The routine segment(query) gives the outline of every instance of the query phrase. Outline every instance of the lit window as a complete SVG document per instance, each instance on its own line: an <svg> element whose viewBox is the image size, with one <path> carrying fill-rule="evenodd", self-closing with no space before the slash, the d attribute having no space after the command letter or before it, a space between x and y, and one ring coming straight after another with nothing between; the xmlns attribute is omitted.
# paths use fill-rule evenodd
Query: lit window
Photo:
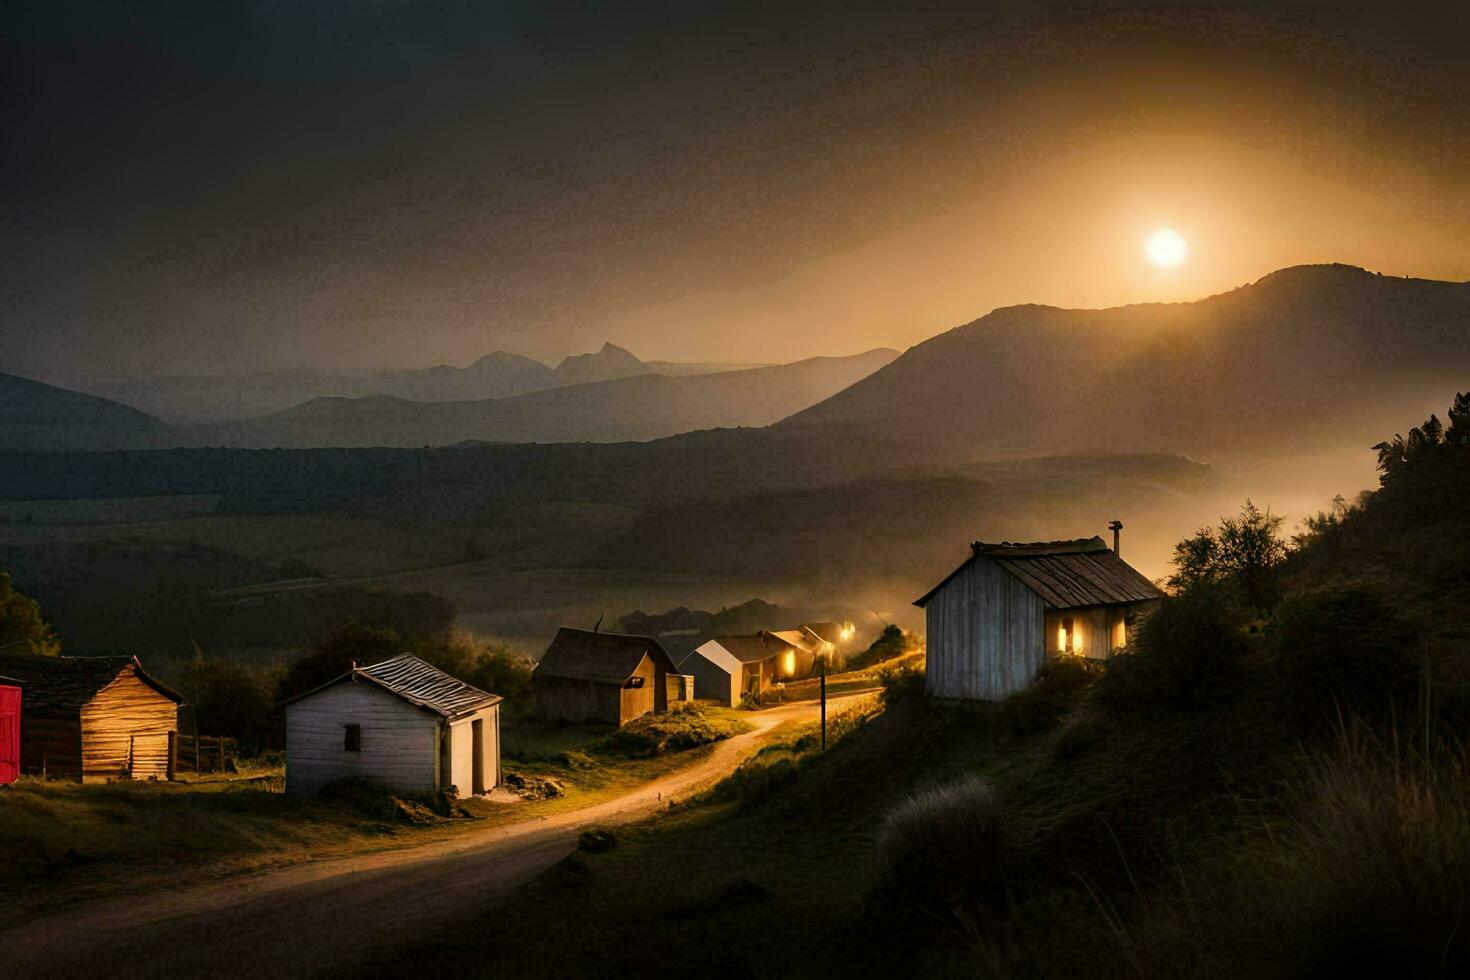
<svg viewBox="0 0 1470 980"><path fill-rule="evenodd" d="M345 724L344 743L344 750L351 752L361 752L361 726L358 724Z"/></svg>
<svg viewBox="0 0 1470 980"><path fill-rule="evenodd" d="M783 657L783 673L787 676L793 676L796 670L796 656L794 651L787 651Z"/></svg>
<svg viewBox="0 0 1470 980"><path fill-rule="evenodd" d="M642 676L635 676L630 678L625 685L627 688L634 689L642 688L646 679Z"/></svg>

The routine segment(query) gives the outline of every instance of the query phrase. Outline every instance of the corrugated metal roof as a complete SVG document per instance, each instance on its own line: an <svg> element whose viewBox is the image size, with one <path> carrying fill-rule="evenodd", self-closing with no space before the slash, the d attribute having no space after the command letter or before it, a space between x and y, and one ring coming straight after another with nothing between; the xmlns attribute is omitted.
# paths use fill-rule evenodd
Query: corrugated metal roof
<svg viewBox="0 0 1470 980"><path fill-rule="evenodd" d="M658 641L650 637L561 627L535 669L536 676L595 681L601 683L622 684L634 673L646 653L662 664L667 672L676 673L677 667Z"/></svg>
<svg viewBox="0 0 1470 980"><path fill-rule="evenodd" d="M1050 608L1061 610L1104 605L1122 605L1162 598L1163 593L1144 576L1125 562L1098 537L1063 541L991 544L977 541L972 545L972 556L914 604L921 607L952 578L981 555L994 561L1043 598Z"/></svg>
<svg viewBox="0 0 1470 980"><path fill-rule="evenodd" d="M410 702L450 718L470 713L501 701L500 697L478 689L446 673L414 655L405 653L380 663L355 669L356 676L370 681Z"/></svg>
<svg viewBox="0 0 1470 980"><path fill-rule="evenodd" d="M182 697L148 676L134 656L58 657L23 654L0 655L0 671L19 682L22 688L25 711L34 713L68 715L76 712L131 666L139 679L165 697L182 704Z"/></svg>

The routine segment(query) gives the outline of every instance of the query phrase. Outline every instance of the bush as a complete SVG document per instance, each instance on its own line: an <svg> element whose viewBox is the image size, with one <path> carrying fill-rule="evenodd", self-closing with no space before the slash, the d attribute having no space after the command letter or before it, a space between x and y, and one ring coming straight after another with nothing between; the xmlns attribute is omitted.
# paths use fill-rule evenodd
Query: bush
<svg viewBox="0 0 1470 980"><path fill-rule="evenodd" d="M1282 692L1289 701L1319 708L1342 709L1360 714L1381 715L1395 702L1416 695L1418 666L1410 652L1418 645L1414 631L1380 596L1361 588L1335 588L1293 596L1282 603L1265 632Z"/></svg>
<svg viewBox="0 0 1470 980"><path fill-rule="evenodd" d="M1134 649L1113 655L1099 684L1099 697L1105 704L1132 709L1197 706L1210 700L1229 687L1246 657L1247 640L1229 611L1229 605L1217 591L1201 587L1183 595L1164 599L1140 626Z"/></svg>
<svg viewBox="0 0 1470 980"><path fill-rule="evenodd" d="M880 698L884 707L891 707L905 700L921 697L925 694L926 672L923 666L905 666L879 670L878 679L881 689Z"/></svg>
<svg viewBox="0 0 1470 980"><path fill-rule="evenodd" d="M999 707L999 716L1005 728L1013 734L1020 735L1032 734L1050 729L1062 716L1076 693L1089 685L1105 671L1104 662L1077 656L1064 656L1047 659L1034 684L1004 700Z"/></svg>
<svg viewBox="0 0 1470 980"><path fill-rule="evenodd" d="M848 658L846 665L847 670L855 670L897 658L915 649L916 644L912 636L904 633L902 629L895 625L889 624L875 641L864 651Z"/></svg>
<svg viewBox="0 0 1470 980"><path fill-rule="evenodd" d="M874 896L888 904L904 902L927 914L975 927L989 915L1005 911L1010 901L1005 869L1010 857L1004 808L989 784L974 777L967 777L955 783L919 791L890 810L882 822L877 844L881 878Z"/></svg>
<svg viewBox="0 0 1470 980"><path fill-rule="evenodd" d="M273 717L276 690L283 673L279 665L261 666L223 659L208 659L199 656L181 666L169 671L167 678L185 699L185 718L192 711L194 731L202 735L231 737L237 739L241 752L246 755L260 753L272 745L275 728Z"/></svg>
<svg viewBox="0 0 1470 980"><path fill-rule="evenodd" d="M752 729L748 723L739 720L713 716L703 706L685 703L664 714L647 714L589 745L591 751L635 757L651 757L670 751L680 751L703 746Z"/></svg>

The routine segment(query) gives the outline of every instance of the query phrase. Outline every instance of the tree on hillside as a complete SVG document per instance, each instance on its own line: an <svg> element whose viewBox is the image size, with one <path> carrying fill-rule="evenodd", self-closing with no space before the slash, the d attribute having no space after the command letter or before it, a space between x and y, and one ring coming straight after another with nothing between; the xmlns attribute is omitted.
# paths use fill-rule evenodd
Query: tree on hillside
<svg viewBox="0 0 1470 980"><path fill-rule="evenodd" d="M355 664L362 666L380 662L407 651L408 643L394 630L367 625L358 620L351 620L335 627L322 637L306 655L292 663L280 682L278 693L280 699L290 698L318 687L347 672Z"/></svg>
<svg viewBox="0 0 1470 980"><path fill-rule="evenodd" d="M0 653L27 653L35 655L56 656L60 651L60 640L42 617L39 605L36 601L14 590L8 573L0 571Z"/></svg>
<svg viewBox="0 0 1470 980"><path fill-rule="evenodd" d="M1225 585L1233 587L1245 605L1257 611L1269 612L1279 598L1278 570L1288 553L1288 546L1279 534L1284 518L1261 510L1248 498L1238 516L1222 518L1218 529L1206 527L1176 544L1173 560L1177 572L1168 581L1177 592L1186 593L1208 586Z"/></svg>
<svg viewBox="0 0 1470 980"><path fill-rule="evenodd" d="M1445 434L1444 444L1451 447L1460 448L1470 447L1470 392L1457 394L1448 413L1450 424Z"/></svg>

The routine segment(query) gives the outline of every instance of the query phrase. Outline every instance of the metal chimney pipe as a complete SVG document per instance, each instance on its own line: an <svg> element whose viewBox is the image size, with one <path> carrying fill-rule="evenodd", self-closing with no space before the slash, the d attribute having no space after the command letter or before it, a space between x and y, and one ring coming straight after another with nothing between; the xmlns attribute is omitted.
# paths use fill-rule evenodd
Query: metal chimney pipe
<svg viewBox="0 0 1470 980"><path fill-rule="evenodd" d="M1122 522L1115 519L1107 526L1113 533L1113 552L1120 555L1119 541L1120 537L1120 532L1123 527Z"/></svg>

